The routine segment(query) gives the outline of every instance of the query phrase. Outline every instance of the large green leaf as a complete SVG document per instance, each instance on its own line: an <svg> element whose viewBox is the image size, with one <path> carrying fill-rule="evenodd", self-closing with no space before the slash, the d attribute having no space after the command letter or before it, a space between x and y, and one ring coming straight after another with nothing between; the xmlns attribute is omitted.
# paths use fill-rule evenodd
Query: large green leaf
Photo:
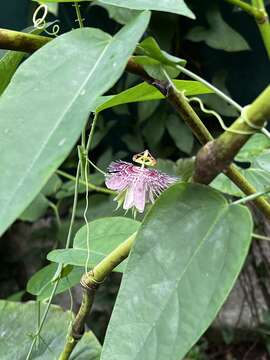
<svg viewBox="0 0 270 360"><path fill-rule="evenodd" d="M99 112L108 108L127 103L155 100L163 99L165 98L157 89L150 85L145 82L130 88L118 94L110 96L102 96L98 98L92 107L93 111ZM185 96L192 96L202 94L212 93L212 90L204 85L197 81L181 80L172 80L179 91L185 91Z"/></svg>
<svg viewBox="0 0 270 360"><path fill-rule="evenodd" d="M0 346L0 356L1 360L26 359L29 348L32 341L32 335L36 332L37 316L37 303L33 302L23 303L5 301L0 300L0 315L1 319L0 328L1 339ZM38 348L34 348L32 353L31 360L47 360L58 359L62 351L66 341L66 337L70 323L72 320L72 315L70 311L64 312L60 307L52 305L50 309L49 313L42 332ZM72 355L72 359L77 360L98 360L100 355L100 345L92 332L86 332L81 340L76 347ZM40 304L42 313L45 309L46 304Z"/></svg>
<svg viewBox="0 0 270 360"><path fill-rule="evenodd" d="M112 86L122 73L130 56L147 25L150 17L149 12L143 12L130 23L124 27L113 37L97 29L84 28L75 30L58 37L35 53L20 67L0 100L0 150L1 154L0 165L1 172L0 183L0 236L34 198L46 182L72 149L89 114L89 110L96 99Z"/></svg>
<svg viewBox="0 0 270 360"><path fill-rule="evenodd" d="M236 31L232 28L224 21L218 8L215 3L212 7L207 10L206 16L209 24L209 28L205 28L201 26L196 26L188 33L187 38L192 41L196 42L203 41L209 46L213 48L232 52L237 51L250 50L249 46L245 39Z"/></svg>
<svg viewBox="0 0 270 360"><path fill-rule="evenodd" d="M195 17L191 10L187 6L183 0L142 0L99 0L100 3L102 3L116 6L126 8L138 10L154 10L174 13L192 18L193 20ZM42 0L43 4L45 2L49 3L52 2L80 2L86 0ZM90 1L92 0L87 0Z"/></svg>
<svg viewBox="0 0 270 360"><path fill-rule="evenodd" d="M30 279L27 284L27 292L37 296L37 300L41 301L50 297L55 283L53 281L56 272L58 268L58 264L54 263L46 266L33 275ZM59 282L56 290L56 294L62 293L80 282L81 277L85 269L78 267L74 267L69 265L63 269L61 278Z"/></svg>
<svg viewBox="0 0 270 360"><path fill-rule="evenodd" d="M109 217L95 220L89 223L90 235L90 253L89 266L92 267L94 266L119 245L139 229L140 223L137 221L123 217ZM77 233L74 240L73 248L67 249L53 250L48 254L47 258L51 261L79 266L85 266L88 257L87 242L87 228L85 224ZM125 264L121 264L115 269L118 271L123 271Z"/></svg>
<svg viewBox="0 0 270 360"><path fill-rule="evenodd" d="M107 332L100 360L136 360L141 358L147 360L182 359L187 352L212 322L231 289L240 271L247 254L251 238L252 220L248 209L240 205L229 205L221 194L208 187L192 184L180 183L171 187L160 196L146 216L138 233L134 247L130 255L116 303Z"/></svg>
<svg viewBox="0 0 270 360"><path fill-rule="evenodd" d="M107 10L110 18L121 24L125 24L128 22L136 15L139 10L137 10L121 7L111 5L103 3L100 1L93 1L92 5L97 5L102 7Z"/></svg>

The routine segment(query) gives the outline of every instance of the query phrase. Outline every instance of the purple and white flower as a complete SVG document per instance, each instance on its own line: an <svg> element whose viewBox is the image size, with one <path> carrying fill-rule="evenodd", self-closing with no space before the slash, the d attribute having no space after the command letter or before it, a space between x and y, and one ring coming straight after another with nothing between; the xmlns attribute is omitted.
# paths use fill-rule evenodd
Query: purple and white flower
<svg viewBox="0 0 270 360"><path fill-rule="evenodd" d="M118 192L118 194L114 200L118 201L118 208L123 204L124 210L132 209L141 213L144 211L146 204L150 202L153 203L156 197L157 197L166 189L177 181L178 179L160 171L152 168L146 168L143 166L137 166L127 162L121 161L111 162L108 168L108 172L105 179L106 186L110 189Z"/></svg>

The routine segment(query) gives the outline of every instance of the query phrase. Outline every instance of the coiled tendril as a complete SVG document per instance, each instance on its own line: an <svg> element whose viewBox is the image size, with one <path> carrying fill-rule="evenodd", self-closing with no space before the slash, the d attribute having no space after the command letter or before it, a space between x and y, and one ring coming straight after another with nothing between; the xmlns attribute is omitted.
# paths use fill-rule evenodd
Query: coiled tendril
<svg viewBox="0 0 270 360"><path fill-rule="evenodd" d="M42 30L49 35L53 36L57 36L60 30L60 28L58 24L55 23L59 21L57 20L48 25L46 21L46 19L48 12L48 6L45 4L40 4L35 11L32 18L33 24L36 29L38 29ZM48 26L52 26L52 31L48 31L47 28ZM40 12L42 16L40 17L39 18Z"/></svg>

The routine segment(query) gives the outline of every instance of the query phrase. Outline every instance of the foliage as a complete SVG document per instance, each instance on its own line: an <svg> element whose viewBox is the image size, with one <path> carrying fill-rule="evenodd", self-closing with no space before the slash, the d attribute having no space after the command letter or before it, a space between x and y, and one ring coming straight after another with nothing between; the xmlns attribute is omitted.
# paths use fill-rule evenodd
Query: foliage
<svg viewBox="0 0 270 360"><path fill-rule="evenodd" d="M259 35L252 27L258 22L266 50L270 47L270 25L262 30L256 7L245 2L226 1L215 4L211 1L157 0L100 0L96 1L68 0L40 0L29 7L29 14L33 15L33 8L42 4L37 13L45 9L44 23L37 28L29 27L23 32L7 32L8 38L0 37L0 76L0 170L0 232L4 246L15 241L16 227L22 224L32 230L31 247L36 258L41 258L38 268L32 266L22 284L9 299L0 301L2 343L0 347L0 359L22 358L31 359L115 359L175 360L208 358L196 344L214 320L235 283L248 256L254 227L258 221L246 205L247 187L254 186L256 193L270 190L269 133L251 135L230 129L229 135L245 136L241 150L220 167L219 174L210 185L192 184L200 159L196 155L205 141L206 127L218 138L223 131L208 112L198 107L191 97L200 97L206 106L224 117L224 122L229 125L239 116L239 105L230 99L230 93L245 104L253 100L264 87L269 68L264 49L257 49ZM114 270L122 280L102 348L90 330L83 333L91 306L102 306L102 296L97 296L98 304L92 304L97 289ZM82 299L76 299L81 307L76 318L72 311L65 312L52 304L56 295L72 294L80 282L82 290ZM245 186L239 187L226 176L226 166L233 160ZM133 157L134 164L122 173L109 165L116 161L130 162ZM38 43L37 50L30 54L23 40ZM55 36L51 21L60 19L60 33ZM51 241L38 247L35 243L38 236ZM31 263L26 250L18 261ZM219 88L221 93L196 74L201 74ZM241 25L246 13L253 14L248 24ZM230 3L237 3L242 10L235 14ZM51 38L45 46L42 36L30 37L41 34ZM263 63L254 70L256 55ZM109 176L115 176L115 183L110 187L108 183ZM268 115L267 108L260 108L258 113ZM143 211L135 204L143 201ZM237 196L242 204L234 203ZM263 214L269 218L270 209ZM36 301L24 303L28 298Z"/></svg>

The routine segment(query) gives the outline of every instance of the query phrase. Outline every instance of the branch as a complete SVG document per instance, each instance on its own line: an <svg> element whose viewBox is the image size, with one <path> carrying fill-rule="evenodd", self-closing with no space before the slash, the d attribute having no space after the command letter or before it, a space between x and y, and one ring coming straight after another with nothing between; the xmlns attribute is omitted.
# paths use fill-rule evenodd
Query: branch
<svg viewBox="0 0 270 360"><path fill-rule="evenodd" d="M0 48L2 49L20 51L30 53L34 52L47 43L52 39L48 37L42 36L26 33L5 29L0 28Z"/></svg>
<svg viewBox="0 0 270 360"><path fill-rule="evenodd" d="M194 177L194 181L206 184L209 184L216 176L227 168L242 147L248 140L251 136L255 128L262 128L265 122L270 119L270 86L268 86L264 92L248 107L244 108L246 111L231 125L229 129L222 134L218 139L208 142L198 153L196 159L196 165ZM248 123L244 120L247 119Z"/></svg>
<svg viewBox="0 0 270 360"><path fill-rule="evenodd" d="M170 88L165 83L156 80L152 78L145 72L143 68L134 62L131 57L128 62L126 70L139 76L150 84L156 87L163 95L167 97L169 102L184 119L202 145L214 139L213 138L198 116L189 104L181 94L173 89L167 90ZM234 166L230 166L226 171L226 175L247 195L251 195L256 193L256 189L250 184L247 181ZM17 48L13 42L2 41L1 36L0 37L0 48L14 50L29 51L25 48L23 48L23 44L28 45L29 34L16 32L9 30L2 29L0 31L16 33L21 38L20 48ZM270 219L270 204L262 197L254 200L254 202L261 211ZM52 39L46 38L36 35L30 35L35 38L35 47L32 47L32 52L36 50Z"/></svg>
<svg viewBox="0 0 270 360"><path fill-rule="evenodd" d="M94 299L95 293L98 287L115 268L128 257L130 251L136 236L136 232L125 241L121 244L107 256L97 265L90 271L82 276L81 283L83 291L83 297L82 302L80 308L72 325L71 331L69 335L63 351L58 360L67 360L72 352L76 345L83 335L85 326L86 319L91 309Z"/></svg>

